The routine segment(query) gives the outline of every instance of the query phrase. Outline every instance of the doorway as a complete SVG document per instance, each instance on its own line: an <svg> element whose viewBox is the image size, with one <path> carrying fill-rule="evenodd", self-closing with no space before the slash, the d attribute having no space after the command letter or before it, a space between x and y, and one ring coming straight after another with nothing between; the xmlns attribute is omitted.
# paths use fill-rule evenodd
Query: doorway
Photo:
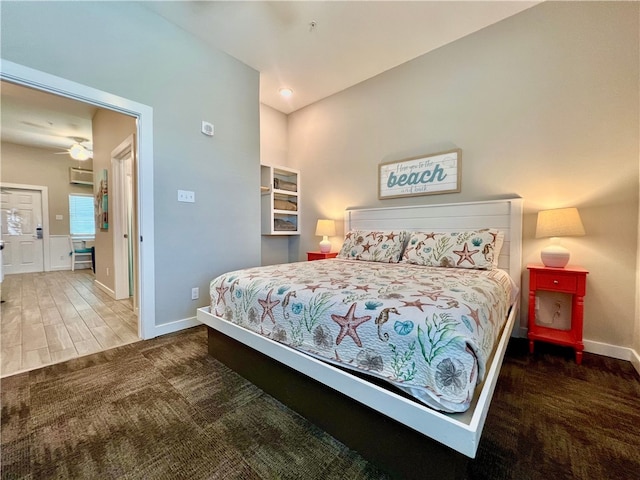
<svg viewBox="0 0 640 480"><path fill-rule="evenodd" d="M132 134L111 152L111 163L114 180L113 187L114 263L115 296L117 300L133 296L134 310L137 311L137 299L134 294L135 278L136 269L134 267L135 244L132 240L135 235L134 211L135 207L134 178L134 138Z"/></svg>
<svg viewBox="0 0 640 480"><path fill-rule="evenodd" d="M17 64L3 60L1 64L0 79L38 90L69 98L135 117L137 121L137 146L138 170L136 190L138 199L137 208L137 237L135 242L138 246L137 265L139 273L139 280L136 286L139 299L139 337L143 339L156 337L155 318L154 243L153 172L152 108L148 106L99 90Z"/></svg>
<svg viewBox="0 0 640 480"><path fill-rule="evenodd" d="M44 221L46 212L46 204L42 204L47 199L47 187L40 187L24 185L2 184L0 192L0 206L2 211L1 226L1 237L4 244L2 259L3 275L24 273L41 272L45 270L45 245L44 233L47 229Z"/></svg>

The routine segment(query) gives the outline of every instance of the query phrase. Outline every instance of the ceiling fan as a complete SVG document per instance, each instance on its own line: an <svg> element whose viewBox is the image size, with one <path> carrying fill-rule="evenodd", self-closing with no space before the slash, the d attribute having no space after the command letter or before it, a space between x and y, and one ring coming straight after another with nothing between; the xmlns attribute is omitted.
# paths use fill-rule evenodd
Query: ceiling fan
<svg viewBox="0 0 640 480"><path fill-rule="evenodd" d="M71 158L75 160L84 161L93 158L93 151L89 149L83 144L89 142L89 140L85 138L79 137L67 137L75 141L69 148L62 152L57 153L60 154L68 154Z"/></svg>

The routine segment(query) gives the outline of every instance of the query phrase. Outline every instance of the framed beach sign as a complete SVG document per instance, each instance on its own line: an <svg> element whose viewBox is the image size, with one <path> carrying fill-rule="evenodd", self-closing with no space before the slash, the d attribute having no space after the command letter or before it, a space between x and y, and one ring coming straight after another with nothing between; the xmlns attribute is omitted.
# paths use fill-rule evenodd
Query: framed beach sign
<svg viewBox="0 0 640 480"><path fill-rule="evenodd" d="M402 160L383 163L379 165L379 199L386 199L403 197L460 192L461 186L461 148Z"/></svg>

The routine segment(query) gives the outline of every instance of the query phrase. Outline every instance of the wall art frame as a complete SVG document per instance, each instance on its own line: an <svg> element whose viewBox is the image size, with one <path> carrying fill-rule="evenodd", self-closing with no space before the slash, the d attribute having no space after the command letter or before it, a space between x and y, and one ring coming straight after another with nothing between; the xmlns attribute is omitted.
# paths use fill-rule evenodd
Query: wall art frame
<svg viewBox="0 0 640 480"><path fill-rule="evenodd" d="M399 160L379 164L378 177L378 199L386 199L448 193L456 193L461 191L461 169L462 149L453 149L446 151Z"/></svg>

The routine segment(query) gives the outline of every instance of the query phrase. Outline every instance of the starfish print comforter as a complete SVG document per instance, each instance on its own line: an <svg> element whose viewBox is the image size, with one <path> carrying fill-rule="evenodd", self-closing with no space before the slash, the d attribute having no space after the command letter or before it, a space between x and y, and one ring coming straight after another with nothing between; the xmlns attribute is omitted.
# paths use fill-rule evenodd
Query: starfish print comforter
<svg viewBox="0 0 640 480"><path fill-rule="evenodd" d="M501 270L474 270L334 259L253 268L226 273L210 282L211 310L214 315L333 364L380 378L430 407L447 412L462 412L468 409L477 384L483 380L487 363L517 292L508 274Z"/></svg>

